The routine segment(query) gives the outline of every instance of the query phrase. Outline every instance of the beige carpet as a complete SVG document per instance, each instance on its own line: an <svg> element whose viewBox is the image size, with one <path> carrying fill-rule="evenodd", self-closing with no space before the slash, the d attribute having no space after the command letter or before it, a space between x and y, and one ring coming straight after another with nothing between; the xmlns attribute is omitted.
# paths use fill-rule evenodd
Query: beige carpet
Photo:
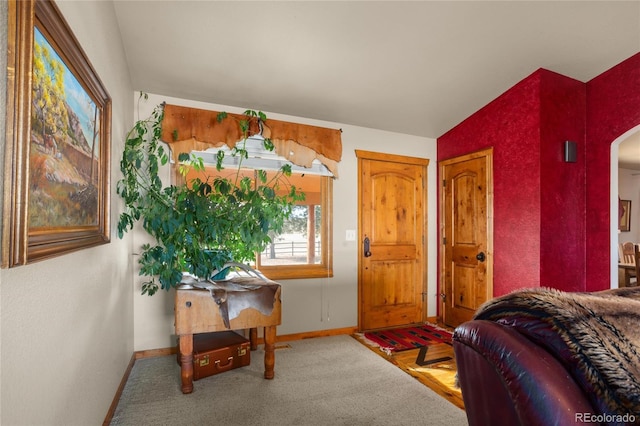
<svg viewBox="0 0 640 426"><path fill-rule="evenodd" d="M439 425L448 426L467 425L465 412L438 395L409 375L380 357L351 337L343 335L289 342L287 346L276 350L276 376L274 380L263 380L263 351L259 349L251 354L251 365L194 382L194 393L187 395L181 394L179 368L173 356L144 359L136 361L110 425L355 425Z"/></svg>

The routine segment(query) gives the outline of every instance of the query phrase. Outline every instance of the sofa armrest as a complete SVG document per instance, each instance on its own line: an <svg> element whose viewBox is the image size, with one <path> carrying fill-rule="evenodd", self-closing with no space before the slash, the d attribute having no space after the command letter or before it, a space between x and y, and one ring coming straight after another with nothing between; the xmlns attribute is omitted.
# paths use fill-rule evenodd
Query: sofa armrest
<svg viewBox="0 0 640 426"><path fill-rule="evenodd" d="M458 374L458 378L470 426L479 426L503 424L534 426L581 424L584 417L596 412L582 391L562 365L549 353L510 327L490 321L473 320L456 327L453 338L453 345Z"/></svg>

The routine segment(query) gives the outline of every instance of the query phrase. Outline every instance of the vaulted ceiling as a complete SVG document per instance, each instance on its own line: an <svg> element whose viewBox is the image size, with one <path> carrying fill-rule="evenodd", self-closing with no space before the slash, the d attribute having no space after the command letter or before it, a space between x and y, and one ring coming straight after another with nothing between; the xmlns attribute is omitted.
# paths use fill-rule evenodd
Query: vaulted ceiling
<svg viewBox="0 0 640 426"><path fill-rule="evenodd" d="M115 1L114 5L135 89L156 94L366 127L433 138L438 137L538 68L545 68L585 82L640 51L640 1L255 1L146 1Z"/></svg>

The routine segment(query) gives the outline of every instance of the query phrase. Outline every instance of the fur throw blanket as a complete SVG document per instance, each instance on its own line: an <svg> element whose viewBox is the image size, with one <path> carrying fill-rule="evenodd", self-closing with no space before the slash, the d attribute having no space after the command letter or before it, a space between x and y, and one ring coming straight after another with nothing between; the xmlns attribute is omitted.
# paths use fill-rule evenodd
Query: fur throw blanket
<svg viewBox="0 0 640 426"><path fill-rule="evenodd" d="M640 416L640 286L589 293L574 293L548 289L534 289L522 290L488 301L478 309L473 319L495 321L515 327L518 331L545 348L559 359L582 388L600 414L620 415L633 414L637 420Z"/></svg>

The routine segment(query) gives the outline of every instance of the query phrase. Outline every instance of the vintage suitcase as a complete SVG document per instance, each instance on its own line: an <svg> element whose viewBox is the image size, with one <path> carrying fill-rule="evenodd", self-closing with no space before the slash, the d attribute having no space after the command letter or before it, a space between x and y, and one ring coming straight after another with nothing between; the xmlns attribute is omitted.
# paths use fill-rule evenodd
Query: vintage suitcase
<svg viewBox="0 0 640 426"><path fill-rule="evenodd" d="M225 331L221 332L195 334L193 337L194 369L193 380L196 380L250 364L250 344L248 339L232 331ZM178 352L178 362L180 365L180 356Z"/></svg>

